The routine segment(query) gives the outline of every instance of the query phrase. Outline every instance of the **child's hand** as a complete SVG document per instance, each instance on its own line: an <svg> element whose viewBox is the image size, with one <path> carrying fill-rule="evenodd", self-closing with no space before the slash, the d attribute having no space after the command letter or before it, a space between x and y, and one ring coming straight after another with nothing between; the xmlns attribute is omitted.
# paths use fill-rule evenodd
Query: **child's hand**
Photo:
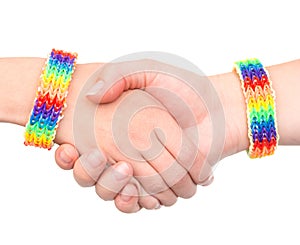
<svg viewBox="0 0 300 245"><path fill-rule="evenodd" d="M88 111L92 108L97 108L91 103L87 103L86 98L77 98L81 86L74 80L74 85L70 90L68 108L62 121L57 134L56 141L59 143L65 142L76 143L82 153L95 149L99 146L107 157L110 163L115 163L124 160L133 165L133 172L147 192L159 199L160 203L167 206L175 204L177 196L184 197L190 197L195 193L196 187L184 167L176 161L176 154L182 146L180 145L181 141L187 142L188 139L183 138L181 130L174 120L161 105L152 99L151 96L141 92L134 95L126 96L120 101L100 107L96 114L96 139L95 145L88 136L93 129L86 131L86 124L93 121L93 117L88 117ZM108 186L103 177L109 174L102 174L98 181L97 188L98 194L105 199L111 199L120 191L121 186ZM103 170L103 165L98 168L97 173L92 173L85 169L91 179L87 179L81 176L83 172L76 163L74 168L75 178L79 181L81 185L93 185ZM157 202L150 198L141 188L137 186L139 190L138 195L142 195L139 199L139 203L144 207L156 207ZM84 115L86 118L81 121L76 118L72 126L76 101L82 99L84 106L82 107L84 111L80 116L80 120ZM121 123L116 117L123 119L127 119L130 111L133 113L137 112L130 122L125 120ZM192 155L189 160L193 161L197 152L190 151L190 153L185 155ZM154 152L145 151L149 146L154 146ZM76 124L85 126L76 131ZM75 126L75 135L80 132L74 139L72 129ZM107 198L107 191L115 194ZM121 184L124 186L129 179L124 177L125 181ZM131 142L135 145L129 149L128 147ZM152 133L151 142L149 140L149 135ZM130 177L130 167L127 174ZM130 132L127 138L127 130ZM116 136L116 130L120 132ZM115 185L115 181L109 184ZM140 106L146 107L148 108L140 108ZM124 189L129 189L128 185ZM172 190L168 188L171 186Z"/></svg>
<svg viewBox="0 0 300 245"><path fill-rule="evenodd" d="M196 184L207 184L207 180L211 177L209 168L215 165L220 159L248 148L247 126L245 114L245 104L238 76L234 73L230 73L208 77L203 74L201 75L163 63L152 60L139 60L128 62L106 64L97 74L98 83L95 84L88 93L88 98L96 103L109 103L119 97L124 91L132 89L142 89L151 95L161 103L175 119L185 133L194 143L198 147L202 157L202 161L182 162L185 165L189 164L188 170ZM193 145L191 145L189 150L193 149Z"/></svg>
<svg viewBox="0 0 300 245"><path fill-rule="evenodd" d="M98 195L104 200L114 200L116 206L121 212L132 213L137 212L141 208L152 209L156 209L160 207L160 202L154 197L145 195L141 198L139 192L143 190L133 177L132 179L133 170L130 164L123 162L119 162L111 166L107 166L107 159L97 150L88 152L80 156L76 149L73 145L64 144L56 150L55 158L58 165L62 168L66 170L74 169L74 177L79 184L84 187L88 187L103 183L109 181L109 189L102 189L101 193L98 189Z"/></svg>
<svg viewBox="0 0 300 245"><path fill-rule="evenodd" d="M196 186L185 168L195 161L200 155L197 150L183 133L181 129L176 122L162 106L149 95L142 91L134 91L123 95L120 99L112 103L100 106L96 112L95 123L96 142L93 146L93 139L85 137L92 131L84 127L79 129L80 134L75 141L82 152L90 151L89 148L102 149L103 154L98 153L93 157L95 169L91 169L89 162L90 157L86 157L86 153L81 157L81 161L76 161L74 168L74 177L81 186L91 186L96 184L96 190L100 197L106 200L111 200L116 197L115 201L118 208L123 211L130 212L137 210L136 204L137 200L141 206L147 208L157 208L159 203L168 206L172 205L176 202L177 196L187 198L193 196L196 190ZM114 165L102 173L106 162L103 158L104 154L108 158L108 162L121 166L121 170L116 169ZM129 191L127 195L136 197L130 198L130 202L122 201L123 195L117 195L125 185L123 192ZM86 117L81 121L75 120L74 125L85 125L95 117ZM65 125L69 119L65 118L63 123L60 127L60 131L65 133L63 128L72 128ZM138 182L129 180L133 173ZM125 170L123 161L130 163ZM114 179L115 173L123 178ZM89 110L84 107L85 116ZM185 156L186 165L179 161L183 161ZM145 191L139 187L140 182ZM62 141L59 134L57 140ZM62 163L57 156L57 162Z"/></svg>
<svg viewBox="0 0 300 245"><path fill-rule="evenodd" d="M191 175L195 183L206 185L212 181L212 177L211 166L220 159L228 155L238 152L247 148L247 139L243 106L244 104L243 97L238 79L234 74L230 73L220 76L210 77L209 81L206 77L200 77L193 73L176 68L174 73L170 72L170 68L174 72L174 68L167 65L147 60L138 62L138 67L144 67L147 72L142 71L133 73L136 62L123 63L117 64L109 64L96 78L106 81L100 90L98 82L94 87L89 95L90 99L96 102L109 102L120 96L124 90L138 88L142 88L161 102L169 111L184 130L186 136L187 134L193 139L195 144L191 144L185 149L189 149L194 152L199 150L194 147L200 144L199 153L195 159L182 158L178 161ZM150 71L154 64L155 68L162 65L168 74L174 74L174 76L164 73ZM216 125L220 127L221 134L217 137L217 144L212 141L216 140L213 136L216 132ZM177 77L188 79L188 84ZM216 124L212 124L212 119L219 119ZM172 95L178 96L179 100L173 100ZM207 81L211 82L212 86L207 86ZM216 149L210 150L211 146L215 146ZM226 124L224 118L224 112L226 115ZM198 132L200 137L194 137ZM120 76L117 80L115 74ZM109 89L108 93L105 93L108 87ZM118 84L113 82L118 80ZM189 115L192 111L192 117ZM167 93L162 92L163 89ZM205 94L201 93L205 90Z"/></svg>

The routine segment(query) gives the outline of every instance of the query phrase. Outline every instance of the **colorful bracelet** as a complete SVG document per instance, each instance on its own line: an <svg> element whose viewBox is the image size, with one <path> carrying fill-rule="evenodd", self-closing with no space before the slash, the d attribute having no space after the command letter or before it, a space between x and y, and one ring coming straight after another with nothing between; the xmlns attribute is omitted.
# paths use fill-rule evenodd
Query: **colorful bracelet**
<svg viewBox="0 0 300 245"><path fill-rule="evenodd" d="M77 54L75 54L53 49L46 62L40 77L40 83L32 111L26 127L24 144L27 145L43 148L50 150L52 147L59 121L63 118L62 113L66 106L66 98L71 80L76 64Z"/></svg>
<svg viewBox="0 0 300 245"><path fill-rule="evenodd" d="M248 136L250 140L250 146L248 152L249 158L258 158L274 154L274 152L278 144L279 136L277 131L277 127L275 107L275 95L269 75L261 63L258 59L249 59L242 61L236 62L234 67L240 78L242 85L242 89L246 100L248 125Z"/></svg>

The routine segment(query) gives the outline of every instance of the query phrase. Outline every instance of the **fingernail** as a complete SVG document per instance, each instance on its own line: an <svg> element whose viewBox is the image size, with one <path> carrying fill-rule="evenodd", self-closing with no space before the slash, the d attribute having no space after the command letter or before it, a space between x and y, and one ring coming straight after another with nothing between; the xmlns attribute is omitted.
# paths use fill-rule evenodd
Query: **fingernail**
<svg viewBox="0 0 300 245"><path fill-rule="evenodd" d="M105 160L102 153L99 150L95 149L93 150L91 150L86 156L86 164L88 164L90 168L94 169L98 167L102 164Z"/></svg>
<svg viewBox="0 0 300 245"><path fill-rule="evenodd" d="M119 181L123 180L127 178L129 174L129 168L127 164L125 163L121 163L119 164L115 167L115 171L113 171L113 175L116 180Z"/></svg>
<svg viewBox="0 0 300 245"><path fill-rule="evenodd" d="M212 175L210 176L202 183L201 184L202 186L206 186L210 185L213 181L214 180L214 176Z"/></svg>
<svg viewBox="0 0 300 245"><path fill-rule="evenodd" d="M104 86L104 82L102 81L98 81L97 83L93 85L89 91L88 91L86 95L88 96L92 96L97 94L101 91Z"/></svg>
<svg viewBox="0 0 300 245"><path fill-rule="evenodd" d="M203 164L199 177L199 181L200 183L205 182L208 178L208 177L212 176L212 169L209 163L208 162L204 162L204 166Z"/></svg>
<svg viewBox="0 0 300 245"><path fill-rule="evenodd" d="M71 153L66 149L60 152L60 157L62 161L66 164L67 164L71 163L73 159L72 160Z"/></svg>
<svg viewBox="0 0 300 245"><path fill-rule="evenodd" d="M154 209L156 210L161 208L160 202L159 204L158 202Z"/></svg>
<svg viewBox="0 0 300 245"><path fill-rule="evenodd" d="M126 185L123 190L121 194L121 198L124 202L128 202L133 196L135 192L135 188L134 190L135 187L131 185Z"/></svg>
<svg viewBox="0 0 300 245"><path fill-rule="evenodd" d="M87 173L93 180L97 181L99 177L99 174L102 172L106 165L106 159L104 155L97 149L94 149L89 152L83 155L81 159L81 165L83 168Z"/></svg>

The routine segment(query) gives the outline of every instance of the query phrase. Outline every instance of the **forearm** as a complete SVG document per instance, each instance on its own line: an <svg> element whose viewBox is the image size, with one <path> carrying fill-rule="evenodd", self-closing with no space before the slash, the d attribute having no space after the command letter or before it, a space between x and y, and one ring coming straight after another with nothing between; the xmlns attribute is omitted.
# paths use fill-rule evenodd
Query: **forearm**
<svg viewBox="0 0 300 245"><path fill-rule="evenodd" d="M40 58L2 58L0 61L0 121L5 122L17 124L25 127L29 115L32 108L35 95L38 85L39 77L45 60Z"/></svg>
<svg viewBox="0 0 300 245"><path fill-rule="evenodd" d="M2 58L0 61L0 122L5 122L25 126L27 122L32 109L37 89L40 83L39 79L41 72L46 60L41 58ZM82 87L90 76L99 68L100 64L84 64L82 65L78 65L74 74L73 79L70 85L69 92L67 99L67 107L64 114L66 119L61 121L59 129L63 128L57 132L56 142L60 143L65 142L72 143L72 130L69 129L72 127L72 117L77 97Z"/></svg>

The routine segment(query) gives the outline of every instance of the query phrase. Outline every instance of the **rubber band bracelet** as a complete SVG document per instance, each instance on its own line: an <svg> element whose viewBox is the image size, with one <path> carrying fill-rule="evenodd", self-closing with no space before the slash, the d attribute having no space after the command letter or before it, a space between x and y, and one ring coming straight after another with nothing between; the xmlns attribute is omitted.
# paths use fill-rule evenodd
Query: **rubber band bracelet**
<svg viewBox="0 0 300 245"><path fill-rule="evenodd" d="M24 144L27 145L43 148L50 150L52 147L59 121L63 118L63 111L66 107L66 99L69 87L76 64L77 54L66 52L59 50L52 49L52 51L49 56L42 71L39 82L40 82L34 103L34 106L25 129L25 140Z"/></svg>
<svg viewBox="0 0 300 245"><path fill-rule="evenodd" d="M242 88L246 101L247 109L248 131L248 135L250 142L250 146L248 152L249 158L258 158L274 154L274 152L278 145L279 137L277 130L276 114L275 107L275 93L272 87L272 83L268 73L261 63L258 59L250 59L236 62L234 67L240 78L242 84Z"/></svg>

